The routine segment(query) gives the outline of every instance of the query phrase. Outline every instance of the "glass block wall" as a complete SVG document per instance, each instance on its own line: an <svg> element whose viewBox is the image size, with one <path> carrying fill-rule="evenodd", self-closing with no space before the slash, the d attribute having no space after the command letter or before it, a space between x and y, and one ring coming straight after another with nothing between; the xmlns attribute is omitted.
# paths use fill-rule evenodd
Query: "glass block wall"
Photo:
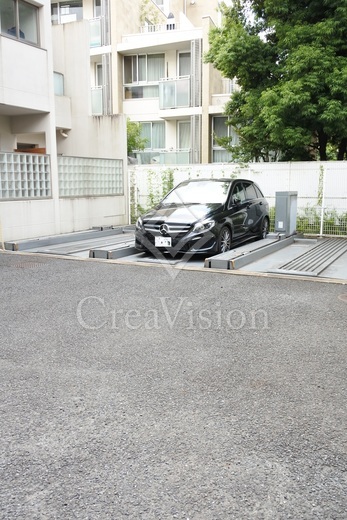
<svg viewBox="0 0 347 520"><path fill-rule="evenodd" d="M12 153L0 152L0 176L1 180L0 187L0 199L46 198L52 196L51 191L50 159L48 155L38 154Z"/></svg>
<svg viewBox="0 0 347 520"><path fill-rule="evenodd" d="M113 159L83 158L79 157L58 156L59 186L59 197L66 197L105 196L116 195L124 195L124 189L123 160Z"/></svg>

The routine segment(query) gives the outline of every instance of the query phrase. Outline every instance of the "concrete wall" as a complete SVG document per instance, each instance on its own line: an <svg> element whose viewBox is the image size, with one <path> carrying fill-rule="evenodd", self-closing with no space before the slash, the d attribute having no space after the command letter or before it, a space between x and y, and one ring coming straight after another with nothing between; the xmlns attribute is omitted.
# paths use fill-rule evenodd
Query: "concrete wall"
<svg viewBox="0 0 347 520"><path fill-rule="evenodd" d="M50 99L47 51L0 35L0 104L14 106L31 110L46 111L50 111Z"/></svg>
<svg viewBox="0 0 347 520"><path fill-rule="evenodd" d="M92 229L91 227L124 225L128 223L127 216L127 197L121 196L113 196L111 197L68 198L64 199L60 199L60 216L61 214L60 229L61 233Z"/></svg>
<svg viewBox="0 0 347 520"><path fill-rule="evenodd" d="M94 226L128 224L126 130L126 118L122 115L92 117L91 112L89 25L87 20L51 27L49 15L49 2L47 6L42 32L49 51L43 50L1 37L2 51L6 51L0 64L0 72L5 62L7 72L13 74L13 53L11 62L12 45L15 44L15 57L26 57L21 69L29 76L23 79L16 67L15 75L17 84L10 83L15 91L17 107L27 101L32 111L19 115L13 110L11 116L0 115L0 151L13 152L17 142L32 143L46 149L50 157L51 167L52 199L14 200L0 200L0 224L4 240L16 240L87 229ZM124 195L108 197L88 197L59 199L59 184L57 162L57 154L122 160L124 167ZM64 75L65 97L57 100L53 93L53 70ZM7 92L7 81L0 73L0 96ZM17 88L27 88L22 97L16 92ZM59 128L68 130L66 138L60 134ZM41 72L36 71L35 55ZM9 99L2 98L2 102L9 103ZM32 110L40 109L43 113L36 113ZM4 46L2 40L8 40ZM89 9L92 17L91 3Z"/></svg>
<svg viewBox="0 0 347 520"><path fill-rule="evenodd" d="M275 206L275 195L277 191L298 191L298 207L303 208L307 206L314 207L323 207L337 210L341 212L347 212L347 186L346 163L342 161L331 161L327 162L292 162L264 163L251 163L247 165L233 164L204 164L172 167L174 174L174 185L189 178L243 178L255 181L260 187L271 206ZM130 173L134 190L138 195L138 203L144 208L148 207L148 198L150 186L161 186L163 174L169 168L157 165L149 166L133 166Z"/></svg>
<svg viewBox="0 0 347 520"><path fill-rule="evenodd" d="M170 0L170 9L177 19L178 19L180 12L184 13L191 23L196 27L202 27L202 18L208 15L212 17L215 23L217 23L218 17L217 8L218 10L218 0L197 0L193 3L191 3L191 0Z"/></svg>

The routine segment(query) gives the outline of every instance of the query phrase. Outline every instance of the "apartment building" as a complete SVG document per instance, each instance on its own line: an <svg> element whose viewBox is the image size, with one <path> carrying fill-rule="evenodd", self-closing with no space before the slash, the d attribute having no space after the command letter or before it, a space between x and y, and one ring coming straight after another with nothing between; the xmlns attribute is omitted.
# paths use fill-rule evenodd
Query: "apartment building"
<svg viewBox="0 0 347 520"><path fill-rule="evenodd" d="M79 16L78 2L62 2L58 4L43 0L1 0L0 9L0 242L89 229L93 227L118 225L128 223L126 132L126 116L106 113L95 116L92 107L90 83L90 52L91 34L89 21ZM66 17L70 23L57 23L57 16Z"/></svg>
<svg viewBox="0 0 347 520"><path fill-rule="evenodd" d="M221 162L230 160L229 154L217 145L214 135L228 135L230 128L226 126L223 114L224 105L227 100L234 85L230 80L224 80L212 66L203 62L203 54L208 48L208 35L211 28L219 23L218 0L190 0L172 1L156 0L157 8L165 15L164 19L153 10L143 14L139 21L140 25L136 32L123 34L117 49L123 63L123 96L120 110L132 120L141 122L143 135L147 140L145 151L136 153L137 163L183 164Z"/></svg>
<svg viewBox="0 0 347 520"><path fill-rule="evenodd" d="M225 124L223 109L234 85L202 60L208 46L209 29L219 23L218 0L134 0L130 3L125 0L1 0L0 9L0 222L1 240L11 240L86 229L93 227L124 224L128 222L126 131L126 118L140 122L147 149L134 153L138 164L158 163L167 165L218 162L228 162L229 154L217 145L213 135L226 135L230 130Z"/></svg>
<svg viewBox="0 0 347 520"><path fill-rule="evenodd" d="M209 64L203 63L203 54L208 48L208 36L210 28L219 23L218 0L134 0L130 3L124 0L94 0L94 20L90 20L93 35L91 53L91 78L93 94L93 109L95 114L124 113L130 120L140 122L146 143L146 149L135 154L138 163L181 164L223 162L230 160L229 154L217 145L213 135L228 135L231 129L225 125L226 119L223 115L224 105L235 86L233 82L225 79ZM83 8L91 4L83 1Z"/></svg>

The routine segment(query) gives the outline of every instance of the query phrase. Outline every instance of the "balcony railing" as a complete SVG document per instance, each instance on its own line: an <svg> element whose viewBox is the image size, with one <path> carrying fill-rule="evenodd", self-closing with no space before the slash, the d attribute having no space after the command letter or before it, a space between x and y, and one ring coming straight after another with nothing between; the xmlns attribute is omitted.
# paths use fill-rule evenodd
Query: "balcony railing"
<svg viewBox="0 0 347 520"><path fill-rule="evenodd" d="M98 47L102 45L102 35L101 18L97 18L89 20L90 28L90 47Z"/></svg>
<svg viewBox="0 0 347 520"><path fill-rule="evenodd" d="M182 76L178 78L161 79L159 83L159 104L160 110L170 109L174 108L189 107L190 105L190 76Z"/></svg>
<svg viewBox="0 0 347 520"><path fill-rule="evenodd" d="M174 150L166 151L168 150L152 151L141 151L135 152L138 165L139 164L161 164L165 165L180 164L192 164L192 151L189 149L177 149L179 150Z"/></svg>
<svg viewBox="0 0 347 520"><path fill-rule="evenodd" d="M89 20L90 28L90 47L93 48L109 45L110 43L109 24L108 17L103 16Z"/></svg>
<svg viewBox="0 0 347 520"><path fill-rule="evenodd" d="M165 32L169 30L178 30L180 29L180 25L174 21L170 21L170 18L166 23L162 24L157 24L141 26L139 29L140 34L154 33L161 32Z"/></svg>

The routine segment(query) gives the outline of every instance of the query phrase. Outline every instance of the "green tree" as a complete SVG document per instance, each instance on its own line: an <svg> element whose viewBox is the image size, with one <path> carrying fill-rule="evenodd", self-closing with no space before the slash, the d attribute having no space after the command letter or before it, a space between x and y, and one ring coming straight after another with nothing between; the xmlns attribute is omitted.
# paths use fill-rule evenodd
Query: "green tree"
<svg viewBox="0 0 347 520"><path fill-rule="evenodd" d="M210 48L205 57L206 61L212 63L225 77L237 79L241 91L232 96L226 107L229 122L236 130L239 136L239 144L232 146L224 140L221 144L228 147L236 159L275 160L310 160L315 159L326 160L330 151L335 148L337 160L346 158L347 140L347 0L234 0L232 7L222 4L223 20L222 27L212 29L210 33Z"/></svg>
<svg viewBox="0 0 347 520"><path fill-rule="evenodd" d="M141 124L137 122L132 121L129 119L127 119L127 152L128 156L135 150L143 150L147 142L147 139L141 137Z"/></svg>

